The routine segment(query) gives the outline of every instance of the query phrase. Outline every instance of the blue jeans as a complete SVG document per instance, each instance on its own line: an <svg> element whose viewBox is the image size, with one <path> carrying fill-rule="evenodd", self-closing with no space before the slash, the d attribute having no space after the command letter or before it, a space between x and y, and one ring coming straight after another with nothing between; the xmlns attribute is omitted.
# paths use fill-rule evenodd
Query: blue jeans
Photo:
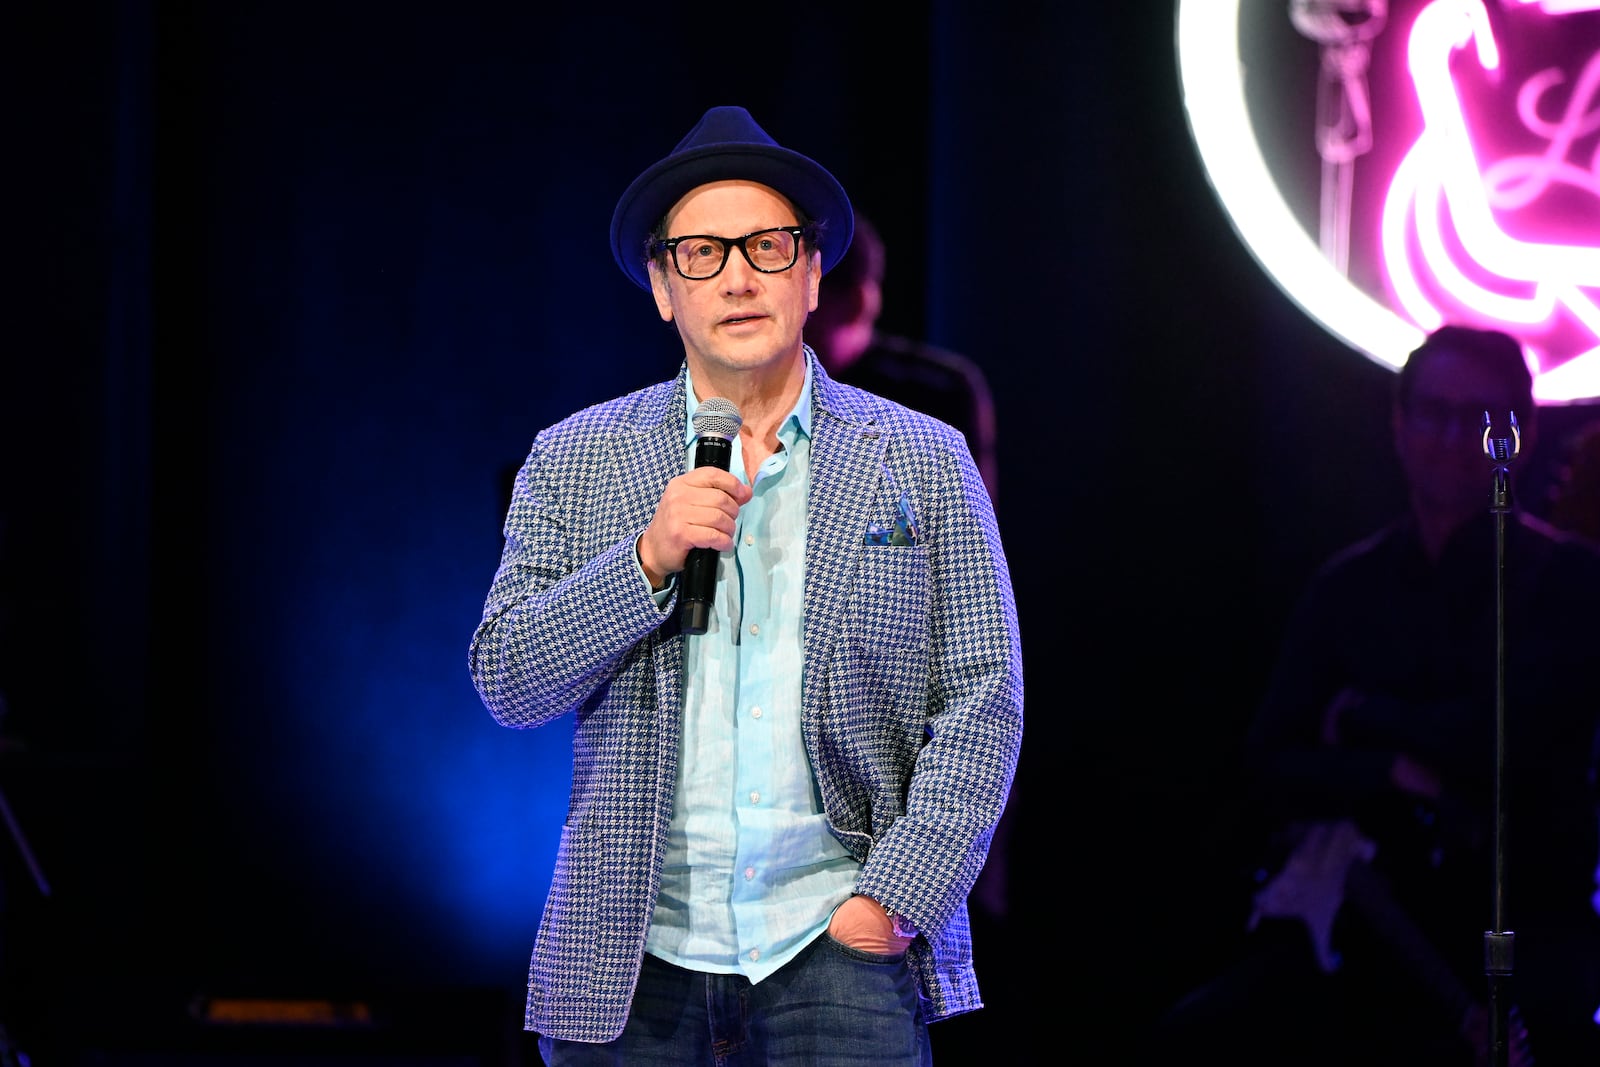
<svg viewBox="0 0 1600 1067"><path fill-rule="evenodd" d="M694 972L645 954L626 1028L615 1041L597 1044L539 1038L540 1050L548 1067L686 1067L929 1067L932 1062L926 1023L919 1007L917 989L904 955L884 956L850 949L824 933L777 972L755 985L742 976Z"/></svg>

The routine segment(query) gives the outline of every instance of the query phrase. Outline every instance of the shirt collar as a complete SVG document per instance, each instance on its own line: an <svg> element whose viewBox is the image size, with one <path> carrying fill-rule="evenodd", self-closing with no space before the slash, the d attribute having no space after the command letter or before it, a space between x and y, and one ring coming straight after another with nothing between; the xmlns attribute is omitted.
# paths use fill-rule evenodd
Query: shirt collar
<svg viewBox="0 0 1600 1067"><path fill-rule="evenodd" d="M791 445L801 437L810 438L812 425L812 408L813 364L808 355L804 382L794 407L779 428L778 437L787 445ZM685 366L685 442L690 443L694 440L693 420L700 403L697 399L693 384L692 372Z"/></svg>

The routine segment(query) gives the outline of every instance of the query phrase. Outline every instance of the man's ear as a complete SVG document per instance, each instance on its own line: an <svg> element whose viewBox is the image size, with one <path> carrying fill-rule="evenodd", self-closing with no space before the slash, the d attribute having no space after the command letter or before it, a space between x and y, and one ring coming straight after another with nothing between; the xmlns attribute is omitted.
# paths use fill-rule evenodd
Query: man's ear
<svg viewBox="0 0 1600 1067"><path fill-rule="evenodd" d="M882 291L881 286L877 281L869 279L860 286L860 313L863 319L870 324L874 324L882 312Z"/></svg>
<svg viewBox="0 0 1600 1067"><path fill-rule="evenodd" d="M674 314L671 297L670 284L657 262L653 260L647 264L652 293L661 319L665 322L673 322Z"/></svg>

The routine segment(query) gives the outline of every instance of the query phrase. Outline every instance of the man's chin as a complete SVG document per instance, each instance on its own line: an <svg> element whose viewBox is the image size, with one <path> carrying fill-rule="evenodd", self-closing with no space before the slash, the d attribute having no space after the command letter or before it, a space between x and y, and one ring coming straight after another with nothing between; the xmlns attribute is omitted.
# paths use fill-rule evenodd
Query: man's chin
<svg viewBox="0 0 1600 1067"><path fill-rule="evenodd" d="M769 336L751 336L747 338L722 336L717 343L707 350L707 357L711 362L732 370L753 370L785 363L799 349L775 346Z"/></svg>

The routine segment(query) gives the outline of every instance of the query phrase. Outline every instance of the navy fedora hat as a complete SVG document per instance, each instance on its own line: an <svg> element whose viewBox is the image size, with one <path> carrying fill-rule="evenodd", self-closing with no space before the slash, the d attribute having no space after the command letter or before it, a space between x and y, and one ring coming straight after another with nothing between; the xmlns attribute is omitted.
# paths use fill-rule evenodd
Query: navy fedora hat
<svg viewBox="0 0 1600 1067"><path fill-rule="evenodd" d="M782 147L757 124L746 108L735 106L711 107L670 153L640 174L620 197L611 220L610 237L614 258L627 276L643 289L651 288L647 267L647 240L668 210L695 187L720 180L749 180L771 187L791 201L809 220L825 227L820 241L822 270L826 272L841 258L853 235L853 210L843 187L825 168L798 152Z"/></svg>

